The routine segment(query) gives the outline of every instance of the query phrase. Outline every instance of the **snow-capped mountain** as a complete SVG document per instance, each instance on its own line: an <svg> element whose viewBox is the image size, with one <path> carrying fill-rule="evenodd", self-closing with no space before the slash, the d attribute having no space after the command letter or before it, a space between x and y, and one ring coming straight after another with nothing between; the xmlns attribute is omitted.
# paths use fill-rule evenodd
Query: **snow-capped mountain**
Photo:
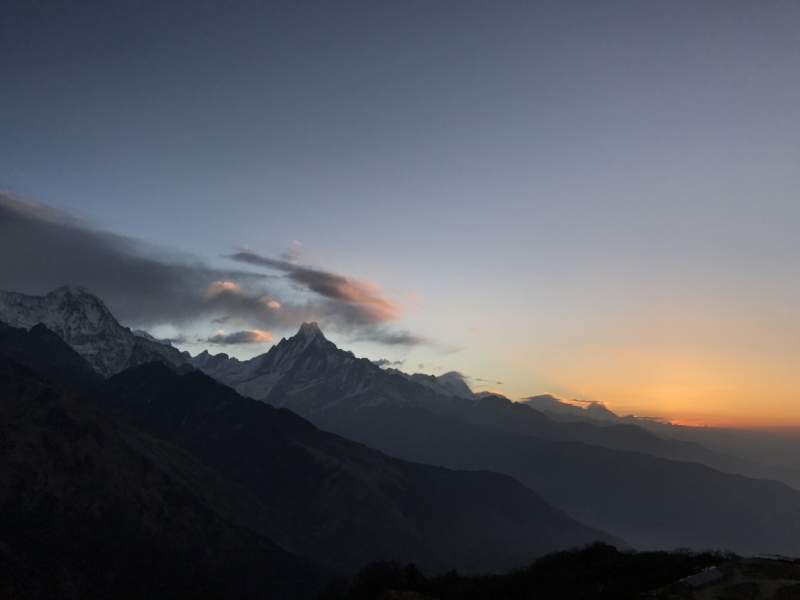
<svg viewBox="0 0 800 600"><path fill-rule="evenodd" d="M368 360L356 358L351 352L342 350L326 339L316 323L303 323L296 335L288 339L284 338L266 353L246 361L230 358L225 354L211 355L206 351L190 359L190 364L245 396L270 402L268 398L279 387L282 395L296 396L311 386L323 384L329 389L336 388L338 397L353 395L380 384L389 375ZM285 401L275 405L286 405Z"/></svg>
<svg viewBox="0 0 800 600"><path fill-rule="evenodd" d="M160 344L168 346L172 346L171 340L165 339L160 339L156 338L144 330L137 329L132 331L132 333L137 336Z"/></svg>
<svg viewBox="0 0 800 600"><path fill-rule="evenodd" d="M99 298L79 287L62 286L43 296L33 296L15 292L0 291L0 320L14 327L29 329L41 323L60 337L89 362L96 371L107 377L131 367L158 360L174 367L178 367L187 363L187 357L174 347L135 335L130 329L122 326Z"/></svg>
<svg viewBox="0 0 800 600"><path fill-rule="evenodd" d="M419 373L409 374L396 369L389 368L384 371L399 375L409 380L424 386L441 395L448 396L455 396L468 399L476 399L476 395L465 382L463 377L460 373L453 371L437 376Z"/></svg>
<svg viewBox="0 0 800 600"><path fill-rule="evenodd" d="M609 422L618 423L626 422L626 419L615 414L600 402L587 402L582 406L573 405L563 401L549 394L542 394L524 399L522 402L556 420L569 421ZM635 424L640 424L640 420L628 419Z"/></svg>
<svg viewBox="0 0 800 600"><path fill-rule="evenodd" d="M358 358L351 352L340 349L326 338L316 323L304 323L296 335L287 339L283 339L266 353L246 361L240 361L223 354L211 355L206 352L190 359L190 364L220 382L237 390L240 394L263 401L274 406L287 408L311 420L319 426L324 426L334 415L338 418L364 408L377 406L418 407L442 414L451 414L462 404L472 406L477 400L458 376L463 388L457 388L458 393L447 386L453 382L446 376L441 383L431 376L413 376L391 369L384 370L366 359ZM416 379L424 378L425 385Z"/></svg>

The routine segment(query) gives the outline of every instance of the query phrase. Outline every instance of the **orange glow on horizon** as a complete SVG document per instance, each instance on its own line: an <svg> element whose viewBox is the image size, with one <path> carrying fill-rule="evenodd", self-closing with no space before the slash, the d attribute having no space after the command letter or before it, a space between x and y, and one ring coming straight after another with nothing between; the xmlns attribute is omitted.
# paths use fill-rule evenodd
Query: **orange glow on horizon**
<svg viewBox="0 0 800 600"><path fill-rule="evenodd" d="M572 405L581 406L587 401L598 402L621 417L632 415L653 417L678 425L697 427L718 427L742 429L800 428L800 369L791 356L751 352L685 352L657 348L596 350L588 351L588 345L565 348L537 357L526 374L542 380L542 372L547 374L543 388L552 390L553 395ZM526 383L521 379L509 383L509 390L516 392ZM528 388L518 397L528 397L542 392Z"/></svg>

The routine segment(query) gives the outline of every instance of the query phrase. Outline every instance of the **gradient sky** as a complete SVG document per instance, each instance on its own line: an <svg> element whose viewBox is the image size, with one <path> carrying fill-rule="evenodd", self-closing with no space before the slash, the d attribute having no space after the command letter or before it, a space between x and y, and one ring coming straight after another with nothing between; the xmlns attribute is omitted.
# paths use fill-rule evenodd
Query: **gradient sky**
<svg viewBox="0 0 800 600"><path fill-rule="evenodd" d="M87 278L128 325L144 325L157 335L187 338L181 346L197 353L221 329L218 340L255 342L213 347L244 358L268 350L267 334L234 337L243 330L269 332L275 340L292 333L306 315L319 316L330 339L364 357L402 361L406 371L461 371L476 389L496 389L514 399L540 393L606 402L614 411L697 423L751 425L800 424L800 2L611 2L240 2L171 1L60 2L0 0L0 189L56 211L54 219L161 262L202 264L208 277L230 269L274 276L257 284L288 316L271 320L241 309L234 330L212 320L212 313L186 308L192 319L131 310L125 284ZM46 293L58 277L25 256L38 251L20 243L1 254L0 288ZM206 288L204 302L222 289Z"/></svg>

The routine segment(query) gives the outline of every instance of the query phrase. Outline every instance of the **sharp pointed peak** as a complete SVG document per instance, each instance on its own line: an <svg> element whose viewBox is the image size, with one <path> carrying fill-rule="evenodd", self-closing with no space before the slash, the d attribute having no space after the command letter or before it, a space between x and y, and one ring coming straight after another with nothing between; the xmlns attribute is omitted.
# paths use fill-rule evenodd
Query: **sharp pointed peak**
<svg viewBox="0 0 800 600"><path fill-rule="evenodd" d="M318 336L325 338L321 330L316 322L304 322L300 327L297 334L299 336L307 338L312 338Z"/></svg>
<svg viewBox="0 0 800 600"><path fill-rule="evenodd" d="M61 296L79 293L80 288L76 286L65 284L54 289L50 291L48 295Z"/></svg>
<svg viewBox="0 0 800 600"><path fill-rule="evenodd" d="M61 298L68 297L75 297L88 296L94 298L98 298L82 286L78 286L66 284L51 290L46 296Z"/></svg>

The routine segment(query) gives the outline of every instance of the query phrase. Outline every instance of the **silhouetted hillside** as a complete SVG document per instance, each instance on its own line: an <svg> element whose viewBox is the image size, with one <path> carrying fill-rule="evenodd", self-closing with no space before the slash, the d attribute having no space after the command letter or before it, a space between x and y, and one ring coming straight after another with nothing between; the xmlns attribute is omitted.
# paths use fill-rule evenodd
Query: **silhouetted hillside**
<svg viewBox="0 0 800 600"><path fill-rule="evenodd" d="M219 598L309 598L329 577L324 570L296 558L268 539L273 536L292 541L292 527L236 484L230 483L173 445L142 433L91 405L77 401L60 390L36 379L31 372L7 359L0 359L0 582L0 598L178 598L192 591Z"/></svg>
<svg viewBox="0 0 800 600"><path fill-rule="evenodd" d="M694 442L664 439L636 425L603 423L599 426L581 422L560 423L525 403L512 402L503 396L489 395L478 399L453 373L442 377L445 385L435 377L418 374L409 375L394 369L381 369L369 360L356 358L352 353L340 349L327 339L315 323L305 323L294 337L282 340L266 353L244 362L223 354L212 356L205 352L189 361L197 368L246 396L265 401L275 406L288 408L325 429L327 421L341 418L341 410L358 410L378 404L423 408L435 414L454 417L479 426L557 441L576 441L617 450L643 452L657 457L696 462L727 472L798 483L798 474L753 463L712 451ZM352 402L354 398L362 399L360 404Z"/></svg>
<svg viewBox="0 0 800 600"><path fill-rule="evenodd" d="M0 354L5 356L29 368L39 376L69 391L79 394L85 393L93 386L103 380L102 376L94 370L90 364L57 335L42 324L37 324L29 330L12 327L0 321Z"/></svg>
<svg viewBox="0 0 800 600"><path fill-rule="evenodd" d="M715 553L665 552L621 552L614 547L602 544L594 544L587 547L547 555L526 567L501 575L466 577L453 572L436 577L427 577L411 564L402 567L395 563L374 563L361 570L349 583L332 586L324 596L324 600L372 600L383 599L430 600L632 600L640 597L641 593L675 582L704 568L728 562L735 558Z"/></svg>
<svg viewBox="0 0 800 600"><path fill-rule="evenodd" d="M698 464L660 459L640 453L616 451L573 442L556 442L479 427L451 417L436 415L418 407L364 406L364 398L352 398L362 408L356 411L340 406L335 416L329 411L325 425L327 429L381 450L392 456L459 469L483 469L509 474L535 490L550 503L563 509L580 521L614 533L639 549L668 549L680 547L729 549L741 553L775 552L800 556L800 493L784 484L722 473Z"/></svg>
<svg viewBox="0 0 800 600"><path fill-rule="evenodd" d="M418 563L433 571L457 568L468 572L504 570L555 549L570 547L597 539L613 540L606 533L580 525L510 477L484 472L460 472L401 461L341 437L321 431L294 413L243 397L198 371L181 377L157 362L121 373L104 382L92 397L94 402L147 431L181 445L208 465L235 480L297 524L314 540L314 556L346 570L355 569L378 558Z"/></svg>
<svg viewBox="0 0 800 600"><path fill-rule="evenodd" d="M240 387L249 393L261 392L268 403L289 408L322 428L361 442L398 458L458 469L483 469L511 475L580 521L611 532L640 548L719 547L744 552L800 553L800 493L780 483L729 475L694 463L664 459L620 449L640 448L685 459L697 450L713 454L693 444L661 439L634 427L602 428L588 425L554 423L528 406L515 404L496 396L477 401L440 395L426 387L395 374L382 372L376 365L339 349L326 339L314 324L305 324L298 334L277 344L269 352L246 363L220 363L213 371L242 381ZM598 445L577 442L580 438Z"/></svg>

